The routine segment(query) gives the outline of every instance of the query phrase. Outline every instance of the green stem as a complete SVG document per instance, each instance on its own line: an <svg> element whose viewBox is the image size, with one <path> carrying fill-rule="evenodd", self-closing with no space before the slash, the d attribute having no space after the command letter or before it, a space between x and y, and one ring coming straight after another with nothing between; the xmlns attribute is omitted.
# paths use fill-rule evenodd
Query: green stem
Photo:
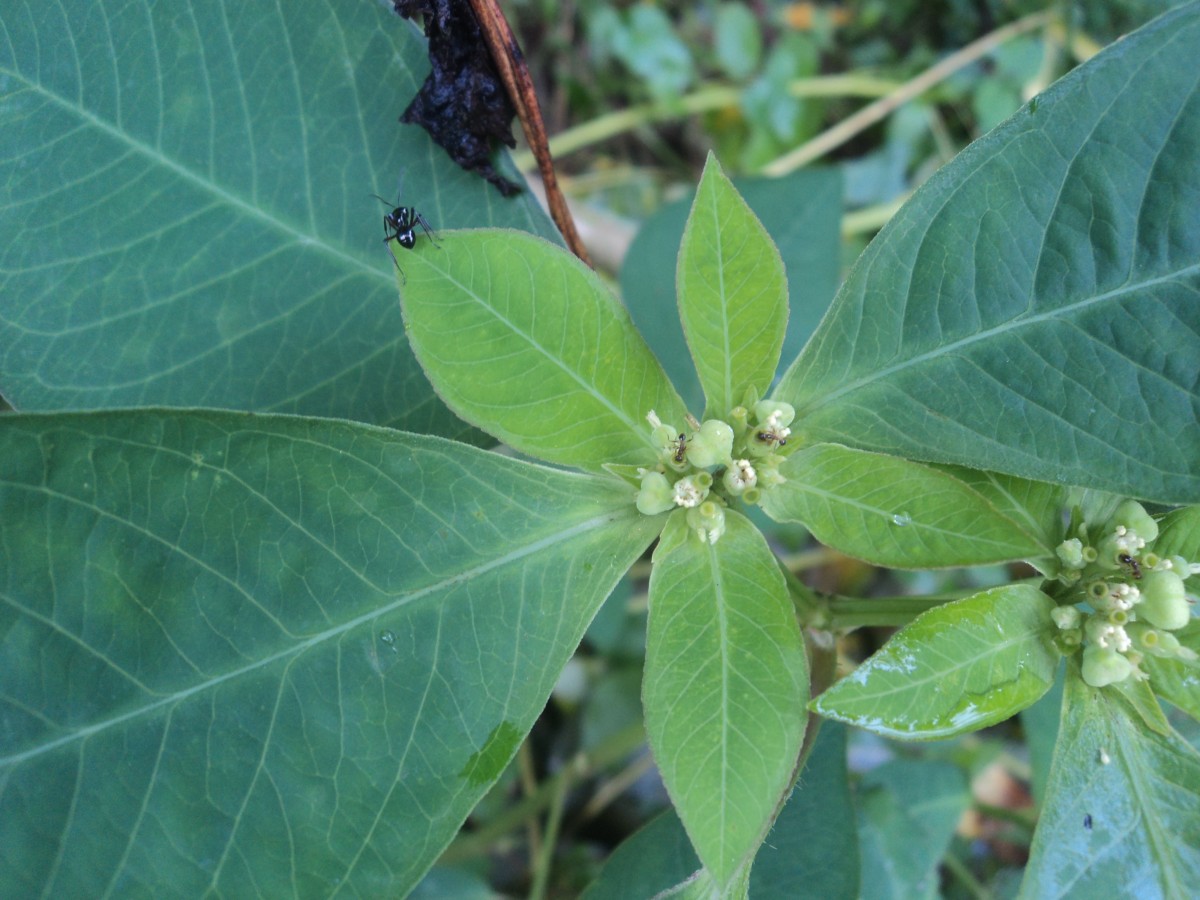
<svg viewBox="0 0 1200 900"><path fill-rule="evenodd" d="M966 865L952 851L943 856L942 863L946 868L961 884L971 896L980 900L992 900L992 892L978 880Z"/></svg>
<svg viewBox="0 0 1200 900"><path fill-rule="evenodd" d="M942 605L956 598L943 596L924 596L866 599L839 597L830 598L827 605L829 620L828 629L837 631L873 626L903 626L925 611Z"/></svg>
<svg viewBox="0 0 1200 900"><path fill-rule="evenodd" d="M560 133L549 141L552 156L558 158L651 123L672 120L737 105L744 90L740 87L710 84L672 101L661 101L633 106L597 117ZM883 97L897 88L896 81L852 74L795 80L788 85L788 93L794 97ZM521 171L532 169L534 162L531 153L513 153L513 160Z"/></svg>
<svg viewBox="0 0 1200 900"><path fill-rule="evenodd" d="M561 826L567 791L570 783L570 777L563 777L556 780L541 846L541 850L534 862L532 882L528 896L530 900L543 900L552 867L554 852ZM568 769L566 775L572 770Z"/></svg>

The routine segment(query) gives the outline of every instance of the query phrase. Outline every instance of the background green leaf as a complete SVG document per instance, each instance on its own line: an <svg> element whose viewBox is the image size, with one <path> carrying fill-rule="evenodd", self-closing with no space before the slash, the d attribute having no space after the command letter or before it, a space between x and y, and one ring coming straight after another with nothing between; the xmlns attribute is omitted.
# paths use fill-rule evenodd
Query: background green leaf
<svg viewBox="0 0 1200 900"><path fill-rule="evenodd" d="M940 738L973 731L1001 721L1034 703L1052 686L1059 656L1050 640L1052 600L1030 585L1015 584L989 590L928 610L898 632L854 672L820 695L812 704L818 713L886 736L910 740Z"/></svg>
<svg viewBox="0 0 1200 900"><path fill-rule="evenodd" d="M404 258L408 281L402 290L403 309L411 343L440 395L459 415L517 449L544 460L594 470L607 463L653 465L661 448L654 445L646 415L652 410L679 428L686 411L660 366L632 324L626 311L592 271L561 248L519 231L477 230L444 234L438 247L424 241Z"/></svg>
<svg viewBox="0 0 1200 900"><path fill-rule="evenodd" d="M414 885L516 751L602 599L655 535L655 522L636 513L626 491L607 480L552 471L445 441L339 422L220 413L150 412L0 418L0 535L6 563L0 572L0 847L0 882L11 895L326 896L336 888L357 895L400 896Z"/></svg>
<svg viewBox="0 0 1200 900"><path fill-rule="evenodd" d="M790 307L782 353L789 360L798 353L832 300L841 275L840 226L842 211L842 179L838 169L810 169L781 178L736 178L733 184L775 241L784 262L790 295ZM693 195L663 206L643 224L628 252L620 274L621 292L634 319L691 411L703 409L704 396L682 332L677 301L676 266L668 263L677 258L686 221L694 200Z"/></svg>
<svg viewBox="0 0 1200 900"><path fill-rule="evenodd" d="M864 900L934 900L940 896L938 868L963 813L970 805L971 795L962 773L956 766L945 762L914 760L894 760L872 770L864 776L857 789L862 866L860 897Z"/></svg>
<svg viewBox="0 0 1200 900"><path fill-rule="evenodd" d="M950 462L1173 503L1200 501L1200 246L1200 80L1194 58L1200 39L1200 4L1190 3L1118 42L1070 74L937 173L887 226L855 266L829 315L775 393L798 408L798 422L812 438L933 461Z"/></svg>
<svg viewBox="0 0 1200 900"><path fill-rule="evenodd" d="M783 263L766 230L724 174L710 152L678 250L677 280L679 316L706 398L705 418L728 419L729 411L742 402L747 389L752 387L760 397L765 395L776 372L788 315L787 283Z"/></svg>
<svg viewBox="0 0 1200 900"><path fill-rule="evenodd" d="M342 417L454 435L467 431L434 397L404 339L390 258L382 240L384 208L371 192L392 201L402 181L402 199L420 209L434 226L505 224L551 235L549 223L529 196L507 201L481 179L458 169L421 129L396 121L429 71L424 42L413 25L392 14L388 4L357 0L329 5L248 0L237 5L152 3L147 0L11 0L0 24L0 118L5 150L0 156L0 232L7 236L0 273L0 390L16 408L28 410L152 405L209 406Z"/></svg>
<svg viewBox="0 0 1200 900"><path fill-rule="evenodd" d="M1026 514L1009 516L1019 511L1011 495L988 491L1006 506L1002 513L980 492L959 478L956 470L935 468L906 460L829 444L817 444L792 453L779 469L788 481L763 492L762 507L777 522L801 522L823 543L846 554L877 564L899 568L949 567L1040 557L1052 552L1036 524ZM980 484L995 487L984 479Z"/></svg>
<svg viewBox="0 0 1200 900"><path fill-rule="evenodd" d="M1069 665L1062 725L1047 792L1022 888L1022 897L1185 897L1193 895L1200 876L1200 755L1175 734L1156 735L1128 716L1124 703L1104 690L1091 688L1083 682L1076 664Z"/></svg>
<svg viewBox="0 0 1200 900"><path fill-rule="evenodd" d="M750 877L750 897L757 898L813 896L828 900L853 900L858 896L859 862L855 818L847 779L845 729L837 722L824 723L797 783L755 859ZM611 854L601 873L584 894L584 900L626 900L633 897L651 897L687 879L701 866L681 821L670 809L625 841Z"/></svg>
<svg viewBox="0 0 1200 900"><path fill-rule="evenodd" d="M796 768L805 727L808 688L805 649L782 574L761 533L743 515L727 510L725 534L714 544L702 543L686 525L684 509L672 514L655 551L649 589L649 613L643 699L647 732L663 780L701 860L721 885L727 885L758 848Z"/></svg>

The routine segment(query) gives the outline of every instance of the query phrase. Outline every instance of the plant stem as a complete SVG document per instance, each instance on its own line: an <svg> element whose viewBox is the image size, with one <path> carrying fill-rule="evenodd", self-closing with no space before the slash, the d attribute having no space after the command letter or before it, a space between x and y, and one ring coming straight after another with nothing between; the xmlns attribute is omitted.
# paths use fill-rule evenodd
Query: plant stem
<svg viewBox="0 0 1200 900"><path fill-rule="evenodd" d="M549 814L545 829L541 851L534 860L532 884L528 895L531 900L543 900L551 871L556 844L561 825L564 806L572 769L568 768L564 773L564 777L556 779L549 810Z"/></svg>
<svg viewBox="0 0 1200 900"><path fill-rule="evenodd" d="M637 105L597 117L560 133L549 141L551 154L558 158L653 122L666 121L737 105L743 92L741 87L710 84L670 102L662 101ZM896 81L861 75L842 75L795 80L788 85L788 93L795 97L880 97L896 90ZM523 172L533 166L533 154L522 152L513 154L513 161Z"/></svg>
<svg viewBox="0 0 1200 900"><path fill-rule="evenodd" d="M837 631L872 626L904 626L919 614L948 602L954 598L942 596L923 596L867 599L836 597L829 598L827 606L829 620L828 629Z"/></svg>
<svg viewBox="0 0 1200 900"><path fill-rule="evenodd" d="M979 881L965 864L952 852L948 852L942 859L942 863L946 868L962 885L970 895L981 900L991 900L993 895L990 890Z"/></svg>
<svg viewBox="0 0 1200 900"><path fill-rule="evenodd" d="M947 57L887 95L875 101L799 147L780 157L762 169L763 174L778 177L789 173L823 156L889 115L895 110L940 82L986 55L1003 43L1022 34L1047 25L1052 19L1051 12L1041 11L1026 16L998 29L971 43Z"/></svg>

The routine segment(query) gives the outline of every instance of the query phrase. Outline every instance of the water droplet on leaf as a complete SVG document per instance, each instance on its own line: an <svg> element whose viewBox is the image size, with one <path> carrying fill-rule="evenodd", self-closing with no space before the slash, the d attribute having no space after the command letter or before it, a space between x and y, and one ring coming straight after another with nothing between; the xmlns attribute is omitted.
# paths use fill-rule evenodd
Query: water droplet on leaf
<svg viewBox="0 0 1200 900"><path fill-rule="evenodd" d="M892 523L899 527L903 527L911 524L912 520L910 515L905 512L894 514L891 518Z"/></svg>

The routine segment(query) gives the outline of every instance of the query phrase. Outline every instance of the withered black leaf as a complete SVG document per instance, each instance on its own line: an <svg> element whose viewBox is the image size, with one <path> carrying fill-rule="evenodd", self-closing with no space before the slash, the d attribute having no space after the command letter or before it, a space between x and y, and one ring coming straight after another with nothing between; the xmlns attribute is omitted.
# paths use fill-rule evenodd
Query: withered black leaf
<svg viewBox="0 0 1200 900"><path fill-rule="evenodd" d="M499 174L492 165L491 156L496 140L515 147L511 126L515 110L495 68L475 15L467 0L394 0L395 12L406 18L423 17L432 70L416 96L402 115L400 121L419 125L463 168L477 172L494 185L507 197L521 192L521 187Z"/></svg>

